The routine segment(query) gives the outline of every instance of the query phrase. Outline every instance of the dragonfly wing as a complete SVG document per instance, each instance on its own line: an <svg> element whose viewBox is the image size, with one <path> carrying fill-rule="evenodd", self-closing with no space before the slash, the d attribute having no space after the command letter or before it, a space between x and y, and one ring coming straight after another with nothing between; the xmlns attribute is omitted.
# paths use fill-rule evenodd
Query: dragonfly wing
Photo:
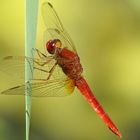
<svg viewBox="0 0 140 140"><path fill-rule="evenodd" d="M15 74L17 75L13 77L21 77L23 80L22 82L24 83L24 79L25 71L24 73L25 65L25 60L27 60L28 64L31 65L33 64L34 70L30 69L33 73L32 86L33 92L33 96L46 96L46 92L49 95L53 95L59 92L67 94L65 93L71 93L73 90L75 85L73 80L71 80L65 75L60 67L56 64L56 60L52 58L53 56L48 57L47 58L46 53L43 58L45 59L40 58L36 59L24 57L25 58L21 61L18 59L11 57L7 59L5 67L2 68L2 71L13 75ZM72 41L70 37L67 33L62 24L56 12L51 4L47 2L46 2L42 4L42 13L45 25L46 25L46 31L51 35L51 39L55 39L59 38L62 42L64 47L66 47L71 50L76 51L76 50ZM14 94L19 95L25 93L22 91L27 90L27 87L23 84L18 84L22 86L16 86L7 90L1 93ZM65 90L66 88L66 92L62 92ZM11 66L11 67L8 66L12 65Z"/></svg>
<svg viewBox="0 0 140 140"><path fill-rule="evenodd" d="M33 94L30 96L37 97L62 97L68 95L70 95L73 91L75 86L73 82L69 79L54 79L56 80L51 80L40 82L33 82L33 83L29 85L28 83L27 85L29 86L24 86L27 84L25 84L17 86L14 87L6 90L2 92L1 93L1 94L8 95L25 95L25 93L31 93ZM32 90L32 92L28 92L31 90ZM28 95L30 94L26 94Z"/></svg>
<svg viewBox="0 0 140 140"><path fill-rule="evenodd" d="M11 87L15 87L17 85L23 85L25 82L25 61L27 61L27 64L30 65L34 64L34 69L29 69L31 74L32 72L33 74L33 78L41 79L41 78L44 73L45 72L41 71L43 69L46 69L44 70L49 71L52 66L56 61L51 57L46 57L45 59L41 59L37 58L35 59L23 56L6 56L8 57L4 57L0 62L0 73L1 81L3 81L3 84L0 84L0 92L6 89ZM49 73L45 73L45 77L47 78L47 74ZM36 69L41 67L41 69L41 70L39 70ZM44 64L45 63L44 67L43 65L42 68L41 65ZM30 80L32 80L31 78Z"/></svg>
<svg viewBox="0 0 140 140"><path fill-rule="evenodd" d="M38 74L40 79L36 79L36 78L32 80L33 85L32 86L33 90L32 95L35 96L40 97L53 96L51 97L56 96L64 96L68 95L72 93L75 87L75 85L74 81L69 78L63 73L62 68L58 65L59 64L55 65L55 61L52 63L50 63L54 65L46 65L46 67L50 67L47 69L53 70L50 73L39 71L38 70L34 71L33 77L37 76ZM38 82L39 84L41 86L38 86ZM56 67L53 69L51 68ZM48 78L49 76L49 80Z"/></svg>
<svg viewBox="0 0 140 140"><path fill-rule="evenodd" d="M45 26L46 26L46 29L44 37L48 39L48 35L46 35L48 31L49 32L51 36L50 35L50 39L55 39L59 36L58 40L59 39L62 39L60 40L64 43L61 44L65 43L63 44L68 46L67 47L71 50L76 52L76 49L74 44L72 40L67 32L64 28L60 19L59 18L59 17L55 10L51 4L47 2L46 2L42 4L42 14Z"/></svg>
<svg viewBox="0 0 140 140"><path fill-rule="evenodd" d="M30 71L33 72L32 86L32 95L37 97L56 96L61 96L70 95L67 93L72 93L74 89L75 85L73 81L68 78L63 72L61 68L57 64L55 67L56 61L56 60L51 57L46 57L46 59L36 59L25 57L21 57L7 56L9 57L5 57L1 63L1 67L0 70L1 72L1 68L4 73L9 74L9 77L12 77L11 83L13 83L13 79L15 78L18 82L19 83L13 86L15 87L9 88L8 86L7 90L5 90L1 92L2 94L13 95L24 95L26 90L30 88L28 87L26 87L24 83L25 82L24 78L25 74L24 70L25 65L25 61L26 59L29 64L32 63L34 64L34 69Z"/></svg>
<svg viewBox="0 0 140 140"><path fill-rule="evenodd" d="M52 5L48 2L44 2L42 5L42 14L44 23L47 28L52 28L56 27L58 29L62 31L64 30L64 28L55 10Z"/></svg>
<svg viewBox="0 0 140 140"><path fill-rule="evenodd" d="M24 81L25 73L25 69L24 71L25 67L25 57L15 56L7 56L3 58L0 62L0 71L7 75L12 77L13 78L17 78L23 81Z"/></svg>

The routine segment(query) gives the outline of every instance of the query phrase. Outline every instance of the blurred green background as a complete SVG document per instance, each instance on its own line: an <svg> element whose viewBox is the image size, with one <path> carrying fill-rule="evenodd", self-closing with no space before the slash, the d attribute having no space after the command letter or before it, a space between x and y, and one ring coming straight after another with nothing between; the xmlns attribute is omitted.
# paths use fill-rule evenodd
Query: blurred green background
<svg viewBox="0 0 140 140"><path fill-rule="evenodd" d="M140 1L136 0L73 0L69 1L63 0L49 0L54 6L64 25L74 41L80 57L84 70L83 74L87 80L91 88L100 102L121 131L123 136L122 140L140 140ZM117 140L118 138L110 131L96 114L87 102L76 89L73 95L65 98L50 98L32 99L32 106L31 131L30 140ZM0 58L1 58L7 55L24 55L25 27L25 0L18 0L10 1L0 0ZM0 96L0 140L25 140L25 111L24 97L12 96ZM7 86L12 82L0 73L0 77L5 79L0 81L0 87ZM36 36L38 41L37 46L42 40L43 37L42 32Z"/></svg>

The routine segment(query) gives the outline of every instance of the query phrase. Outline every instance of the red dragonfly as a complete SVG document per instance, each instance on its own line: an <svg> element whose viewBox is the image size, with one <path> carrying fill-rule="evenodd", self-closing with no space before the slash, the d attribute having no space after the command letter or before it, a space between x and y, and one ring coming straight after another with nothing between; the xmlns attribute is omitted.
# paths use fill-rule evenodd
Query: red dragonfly
<svg viewBox="0 0 140 140"><path fill-rule="evenodd" d="M2 64L0 69L10 74L21 75L22 72L24 78L23 68L22 70L20 66L24 66L25 59L29 64L33 63L33 71L31 68L31 72L33 72L33 77L31 87L32 85L32 95L30 96L37 97L59 96L63 96L71 94L74 90L75 87L77 87L82 95L83 95L92 107L96 112L109 128L113 132L121 138L121 134L106 112L105 112L88 85L86 81L82 75L83 69L78 55L75 47L70 37L64 28L56 12L51 4L47 2L42 4L42 12L44 23L46 27L45 36L45 41L47 37L47 40L45 44L46 51L47 52L43 53L37 49L34 49L36 58L20 57L9 56L4 58L4 63ZM29 88L24 85L19 85L3 91L2 90L1 94L10 95L23 95L25 90ZM11 68L7 69L7 66ZM15 67L16 69L16 74L15 71Z"/></svg>

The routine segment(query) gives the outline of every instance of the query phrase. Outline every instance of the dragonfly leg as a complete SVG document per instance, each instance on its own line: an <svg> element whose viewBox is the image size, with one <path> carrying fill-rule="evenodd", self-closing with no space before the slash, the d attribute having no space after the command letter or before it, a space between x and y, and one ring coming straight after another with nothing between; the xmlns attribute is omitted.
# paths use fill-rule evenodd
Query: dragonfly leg
<svg viewBox="0 0 140 140"><path fill-rule="evenodd" d="M33 61L34 62L40 66L43 66L50 62L53 58L52 56L48 56L44 54L37 49L34 48L34 49L37 53L37 55L38 55L40 59L44 60L44 62L40 63L38 61L37 62L35 58ZM38 60L38 59L37 58L37 60Z"/></svg>
<svg viewBox="0 0 140 140"><path fill-rule="evenodd" d="M51 69L50 68L49 74L47 78L47 80L49 80L52 74L52 73L54 70L57 64L57 61Z"/></svg>
<svg viewBox="0 0 140 140"><path fill-rule="evenodd" d="M49 73L50 72L40 68L38 68L34 66L32 68L32 64L27 58L26 60L28 63L30 67L31 72L33 72L33 69L37 69L42 71L45 72ZM34 59L33 58L33 62L40 66L44 66L45 65L50 61L51 61L51 59L48 61L46 61L42 63L40 63Z"/></svg>
<svg viewBox="0 0 140 140"><path fill-rule="evenodd" d="M43 57L43 59L47 57L47 55L46 55L39 50L35 48L32 49L35 51L36 51L40 59L41 58L42 59Z"/></svg>
<svg viewBox="0 0 140 140"><path fill-rule="evenodd" d="M32 61L40 66L43 66L50 62L51 60L52 59L49 60L42 63L36 62L38 61L34 60Z"/></svg>
<svg viewBox="0 0 140 140"><path fill-rule="evenodd" d="M39 68L35 67L33 68L44 72L49 73L49 71Z"/></svg>
<svg viewBox="0 0 140 140"><path fill-rule="evenodd" d="M47 79L33 79L31 80L43 81L47 81Z"/></svg>
<svg viewBox="0 0 140 140"><path fill-rule="evenodd" d="M57 64L58 63L55 63L52 68L48 71L38 68L35 68L35 69L45 72L49 73L48 77L45 79L33 79L31 80L36 80L45 81L49 80L52 74L52 73L54 70Z"/></svg>

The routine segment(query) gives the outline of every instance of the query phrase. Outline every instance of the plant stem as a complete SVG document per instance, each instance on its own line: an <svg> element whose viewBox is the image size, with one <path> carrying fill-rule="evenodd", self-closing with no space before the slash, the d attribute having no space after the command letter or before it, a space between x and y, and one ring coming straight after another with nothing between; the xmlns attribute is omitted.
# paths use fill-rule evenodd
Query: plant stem
<svg viewBox="0 0 140 140"><path fill-rule="evenodd" d="M36 38L37 20L38 8L38 0L26 0L26 15L25 19L26 23L25 24L26 28L25 29L25 56L29 57L33 57L32 50L35 46ZM30 66L27 61L26 63L25 61L25 78L26 88L29 87L29 89L28 91L27 89L25 94L26 94L25 98L26 102L25 105L26 103L26 140L29 140L29 132L30 126L31 110L31 95L30 97L31 93L31 83L30 79L32 79L32 75L31 68L32 67L33 70L33 66Z"/></svg>

